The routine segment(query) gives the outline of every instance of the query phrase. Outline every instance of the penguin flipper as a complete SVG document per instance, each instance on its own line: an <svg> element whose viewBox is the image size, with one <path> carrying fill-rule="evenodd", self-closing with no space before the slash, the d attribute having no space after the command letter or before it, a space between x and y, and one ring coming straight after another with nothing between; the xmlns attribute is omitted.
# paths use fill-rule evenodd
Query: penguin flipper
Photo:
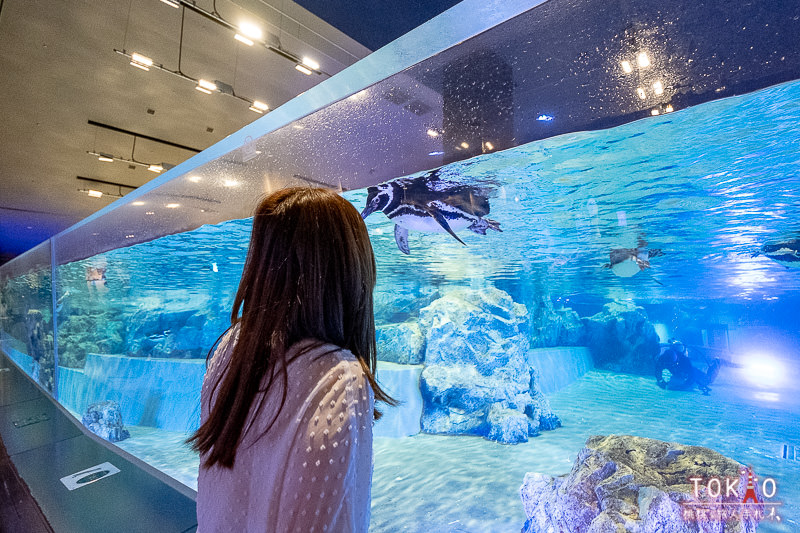
<svg viewBox="0 0 800 533"><path fill-rule="evenodd" d="M500 223L496 221L489 219L479 218L466 228L474 232L482 235L486 235L486 230L491 229L498 232L503 232L500 228Z"/></svg>
<svg viewBox="0 0 800 533"><path fill-rule="evenodd" d="M454 238L463 245L467 246L455 233L449 225L446 218L440 211L433 207L427 205L426 210L435 221L446 231Z"/></svg>
<svg viewBox="0 0 800 533"><path fill-rule="evenodd" d="M394 234L396 243L400 251L408 256L410 253L408 242L408 230L396 224L394 228Z"/></svg>

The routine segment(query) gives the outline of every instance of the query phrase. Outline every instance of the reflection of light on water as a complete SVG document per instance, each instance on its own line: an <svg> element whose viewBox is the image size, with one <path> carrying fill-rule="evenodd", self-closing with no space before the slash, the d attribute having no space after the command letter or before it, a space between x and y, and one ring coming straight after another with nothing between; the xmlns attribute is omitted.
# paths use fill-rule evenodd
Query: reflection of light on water
<svg viewBox="0 0 800 533"><path fill-rule="evenodd" d="M780 401L780 397L778 393L770 392L758 392L754 394L754 398L760 400L775 402Z"/></svg>
<svg viewBox="0 0 800 533"><path fill-rule="evenodd" d="M743 377L752 384L762 388L780 387L784 384L787 373L787 370L782 362L769 355L761 353L753 353L748 356L746 361L743 365L742 372Z"/></svg>
<svg viewBox="0 0 800 533"><path fill-rule="evenodd" d="M777 281L774 277L768 277L767 272L769 271L764 265L766 259L759 257L751 257L739 255L736 267L736 274L728 278L729 284L750 288Z"/></svg>
<svg viewBox="0 0 800 533"><path fill-rule="evenodd" d="M741 272L737 275L729 278L731 284L742 286L755 286L766 283L771 283L775 281L775 278L767 277L764 272L757 270L752 270L754 271Z"/></svg>

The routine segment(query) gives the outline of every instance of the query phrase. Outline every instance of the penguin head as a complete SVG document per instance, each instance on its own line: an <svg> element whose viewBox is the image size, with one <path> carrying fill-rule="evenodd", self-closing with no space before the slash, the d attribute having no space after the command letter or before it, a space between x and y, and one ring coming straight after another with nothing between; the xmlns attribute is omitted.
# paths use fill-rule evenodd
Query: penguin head
<svg viewBox="0 0 800 533"><path fill-rule="evenodd" d="M368 195L366 205L361 214L364 219L375 211L382 211L389 203L393 197L393 190L390 184L382 184L377 186L372 186L368 188Z"/></svg>

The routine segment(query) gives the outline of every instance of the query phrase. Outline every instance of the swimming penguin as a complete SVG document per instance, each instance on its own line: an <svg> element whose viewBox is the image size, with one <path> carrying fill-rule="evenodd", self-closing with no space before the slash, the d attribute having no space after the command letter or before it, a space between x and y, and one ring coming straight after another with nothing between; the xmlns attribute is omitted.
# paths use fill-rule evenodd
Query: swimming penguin
<svg viewBox="0 0 800 533"><path fill-rule="evenodd" d="M620 277L631 277L638 273L651 267L650 262L652 258L665 255L660 249L648 249L646 241L640 238L638 247L633 249L621 248L623 249L612 249L610 253L610 263L603 265L603 268L610 268L614 274Z"/></svg>
<svg viewBox="0 0 800 533"><path fill-rule="evenodd" d="M754 257L761 254L786 267L800 268L800 239L795 238L772 244L764 244L759 251L751 255Z"/></svg>
<svg viewBox="0 0 800 533"><path fill-rule="evenodd" d="M438 169L416 178L403 178L368 188L367 203L361 214L363 219L376 211L382 211L395 223L394 234L398 248L405 254L409 254L408 237L408 230L428 232L447 232L460 243L466 245L454 232L466 228L485 236L487 228L501 233L499 222L483 217L489 213L490 205L484 189L441 180Z"/></svg>

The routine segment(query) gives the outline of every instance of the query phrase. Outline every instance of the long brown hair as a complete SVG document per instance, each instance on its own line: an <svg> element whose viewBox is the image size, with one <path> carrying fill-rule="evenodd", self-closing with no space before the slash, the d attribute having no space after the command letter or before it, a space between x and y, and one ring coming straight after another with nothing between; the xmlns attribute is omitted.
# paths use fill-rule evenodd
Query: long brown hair
<svg viewBox="0 0 800 533"><path fill-rule="evenodd" d="M372 294L376 281L375 260L365 224L356 209L338 194L325 189L294 187L280 190L265 198L256 209L248 253L231 315L231 328L238 328L238 338L235 342L228 367L221 372L212 390L215 400L207 419L188 440L196 451L205 454L204 467L216 465L233 467L238 446L248 428L244 427L257 395L273 386L279 376L283 383L280 410L285 403L287 390L286 351L301 339L311 339L345 348L358 357L377 400L396 406L395 401L380 388L375 380L376 350ZM255 409L257 413L263 406L263 394ZM278 412L272 414L273 424Z"/></svg>

